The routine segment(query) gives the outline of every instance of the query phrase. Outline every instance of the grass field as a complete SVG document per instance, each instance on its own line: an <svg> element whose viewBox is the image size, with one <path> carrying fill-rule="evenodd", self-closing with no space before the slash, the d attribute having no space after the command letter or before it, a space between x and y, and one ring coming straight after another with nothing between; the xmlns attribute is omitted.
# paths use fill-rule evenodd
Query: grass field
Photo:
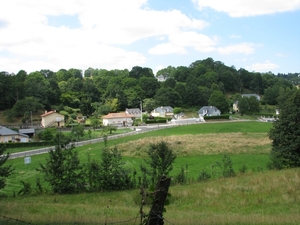
<svg viewBox="0 0 300 225"><path fill-rule="evenodd" d="M300 218L300 169L277 171L268 171L266 165L269 160L269 153L272 146L267 134L272 125L268 123L248 122L228 123L210 123L175 127L122 138L109 141L108 146L117 146L121 152L128 168L138 168L146 156L145 151L149 143L164 140L170 144L177 156L171 176L178 174L182 167L188 166L188 170L185 171L191 181L188 185L171 185L170 190L171 196L167 211L164 215L166 224L299 224ZM24 166L24 159L8 160L16 168L15 172L8 180L8 186L0 192L9 196L0 198L0 225L2 215L36 224L40 223L71 222L90 224L102 224L116 222L121 222L120 224L139 224L139 213L140 201L139 190L116 192L86 193L75 195L56 195L48 194L36 196L12 197L13 191L17 192L20 188L20 180L33 182L40 174L34 169L46 160L47 154L32 156L32 163ZM200 183L195 182L200 172L204 169L210 173L212 169L211 165L217 161L221 161L224 153L230 154L237 177L233 178L214 178L209 181ZM82 162L86 162L87 154L99 160L103 143L77 147ZM248 166L246 173L239 173L239 169L244 165ZM146 214L149 210L149 206L143 209ZM123 222L131 219L128 223Z"/></svg>

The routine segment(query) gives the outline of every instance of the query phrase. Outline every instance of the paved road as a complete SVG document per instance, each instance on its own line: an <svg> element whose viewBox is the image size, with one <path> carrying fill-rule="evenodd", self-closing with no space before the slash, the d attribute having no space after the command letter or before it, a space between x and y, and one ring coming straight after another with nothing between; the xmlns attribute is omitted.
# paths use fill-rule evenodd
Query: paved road
<svg viewBox="0 0 300 225"><path fill-rule="evenodd" d="M120 134L116 135L108 136L108 140L111 140L123 137L137 134L159 129L164 129L168 127L174 126L174 124L163 124L165 125L158 124L160 125L142 126L136 127L136 129L129 132L123 133L125 134ZM41 154L48 153L50 150L55 148L53 145L52 147L48 147L39 149L31 150L22 152L14 153L10 154L10 155L9 159L13 159L18 158L35 155ZM85 141L75 142L75 146L81 146L95 143L102 142L103 142L103 138L96 138L98 139L94 139Z"/></svg>
<svg viewBox="0 0 300 225"><path fill-rule="evenodd" d="M198 124L203 123L196 120L196 118L189 118L191 119L186 119L176 120L176 122L165 124L161 124L142 126L137 126L135 130L133 129L132 131L121 134L116 135L108 136L108 140L111 140L127 136L133 135L150 131L154 130L163 129L170 127L185 125L194 124ZM15 153L10 154L10 155L9 159L13 159L18 158L35 155L42 154L49 152L50 150L55 148L53 145L52 147L48 147L34 150L27 151ZM80 146L101 142L103 142L103 138L96 138L98 139L94 139L85 141L75 142L75 146ZM229 120L231 121L223 121L226 122L239 122L237 121L233 121Z"/></svg>

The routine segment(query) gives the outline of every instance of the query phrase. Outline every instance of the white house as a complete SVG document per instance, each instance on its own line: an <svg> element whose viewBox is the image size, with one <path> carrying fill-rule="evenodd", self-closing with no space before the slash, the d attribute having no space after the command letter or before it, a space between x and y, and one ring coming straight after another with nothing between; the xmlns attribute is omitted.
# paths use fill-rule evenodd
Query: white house
<svg viewBox="0 0 300 225"><path fill-rule="evenodd" d="M20 133L3 126L0 125L0 142L28 142L29 140L29 136L25 134Z"/></svg>
<svg viewBox="0 0 300 225"><path fill-rule="evenodd" d="M109 113L109 114L102 117L103 121L103 125L106 126L110 125L117 126L121 127L121 126L125 127L126 126L132 126L133 123L132 116L127 114L128 113L122 112L124 113Z"/></svg>
<svg viewBox="0 0 300 225"><path fill-rule="evenodd" d="M155 78L160 82L163 82L167 80L169 77L169 75L160 75Z"/></svg>
<svg viewBox="0 0 300 225"><path fill-rule="evenodd" d="M41 115L42 119L41 121L41 125L43 128L50 127L63 127L65 124L64 119L64 115L60 114L54 110L52 111L45 111L45 113Z"/></svg>
<svg viewBox="0 0 300 225"><path fill-rule="evenodd" d="M169 106L160 106L162 107L158 107L154 109L151 113L152 116L155 117L173 117L174 113L173 112L173 108Z"/></svg>
<svg viewBox="0 0 300 225"><path fill-rule="evenodd" d="M261 99L261 97L259 95L255 94L243 94L240 96L249 98L251 97L255 97L259 102ZM233 104L233 111L238 112L239 112L239 108L238 105L239 101L235 101Z"/></svg>
<svg viewBox="0 0 300 225"><path fill-rule="evenodd" d="M261 99L259 95L257 94L243 94L240 96L249 98L252 97L256 97L259 102Z"/></svg>
<svg viewBox="0 0 300 225"><path fill-rule="evenodd" d="M221 113L221 111L217 108L214 106L203 106L198 112L198 113L200 117L209 116L219 116Z"/></svg>
<svg viewBox="0 0 300 225"><path fill-rule="evenodd" d="M142 113L140 109L138 108L133 108L129 109L127 108L125 109L125 113L132 117L133 118L141 118Z"/></svg>

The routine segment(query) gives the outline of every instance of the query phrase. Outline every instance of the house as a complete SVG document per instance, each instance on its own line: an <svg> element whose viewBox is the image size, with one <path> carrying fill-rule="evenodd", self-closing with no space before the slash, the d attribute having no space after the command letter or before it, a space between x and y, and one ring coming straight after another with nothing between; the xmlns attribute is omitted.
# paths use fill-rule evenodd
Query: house
<svg viewBox="0 0 300 225"><path fill-rule="evenodd" d="M238 100L234 102L233 105L233 110L234 112L238 112L239 111L238 104L239 101Z"/></svg>
<svg viewBox="0 0 300 225"><path fill-rule="evenodd" d="M217 108L214 106L204 106L198 111L199 117L210 116L219 116L221 113L221 111Z"/></svg>
<svg viewBox="0 0 300 225"><path fill-rule="evenodd" d="M22 134L26 134L27 135L31 138L33 137L35 133L35 129L33 128L26 128L24 129L19 129L18 132Z"/></svg>
<svg viewBox="0 0 300 225"><path fill-rule="evenodd" d="M0 142L28 142L29 140L29 136L25 134L20 133L5 127L0 125Z"/></svg>
<svg viewBox="0 0 300 225"><path fill-rule="evenodd" d="M259 95L255 94L243 94L240 96L249 98L252 97L256 97L256 98L259 102L261 99Z"/></svg>
<svg viewBox="0 0 300 225"><path fill-rule="evenodd" d="M160 82L163 82L167 80L169 77L169 75L160 75L155 78Z"/></svg>
<svg viewBox="0 0 300 225"><path fill-rule="evenodd" d="M151 113L152 116L155 117L173 117L174 113L173 112L173 108L169 106L160 106L162 107L158 107L154 109Z"/></svg>
<svg viewBox="0 0 300 225"><path fill-rule="evenodd" d="M41 115L42 119L41 121L41 125L43 128L50 127L61 127L65 126L64 117L64 115L60 114L54 110L52 111L48 111L50 112L45 111L45 113Z"/></svg>
<svg viewBox="0 0 300 225"><path fill-rule="evenodd" d="M255 97L259 102L261 100L260 96L256 94L243 94L240 96L250 98L251 97ZM238 104L239 101L235 101L233 104L233 111L238 112L239 111Z"/></svg>
<svg viewBox="0 0 300 225"><path fill-rule="evenodd" d="M133 123L132 116L127 114L128 113L122 112L124 113L109 113L109 114L102 117L103 121L103 125L106 126L110 125L117 126L121 126L123 127L128 126L132 126Z"/></svg>
<svg viewBox="0 0 300 225"><path fill-rule="evenodd" d="M142 113L140 109L138 108L134 108L130 109L126 108L125 111L125 113L129 115L133 118L141 118Z"/></svg>

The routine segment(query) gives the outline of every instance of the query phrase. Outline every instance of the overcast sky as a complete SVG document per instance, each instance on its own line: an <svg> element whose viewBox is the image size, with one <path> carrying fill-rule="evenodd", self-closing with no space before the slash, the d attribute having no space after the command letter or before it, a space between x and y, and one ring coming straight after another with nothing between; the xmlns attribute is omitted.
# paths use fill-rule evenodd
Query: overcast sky
<svg viewBox="0 0 300 225"><path fill-rule="evenodd" d="M134 66L149 67L155 72L170 65L175 67L180 66L188 66L193 62L211 57L216 61L221 61L226 65L258 72L289 73L300 73L300 0L162 0L0 0L0 71L15 73L22 69L29 73L43 69L49 69L55 72L61 69L75 68L84 70L89 67L107 69L130 69Z"/></svg>

